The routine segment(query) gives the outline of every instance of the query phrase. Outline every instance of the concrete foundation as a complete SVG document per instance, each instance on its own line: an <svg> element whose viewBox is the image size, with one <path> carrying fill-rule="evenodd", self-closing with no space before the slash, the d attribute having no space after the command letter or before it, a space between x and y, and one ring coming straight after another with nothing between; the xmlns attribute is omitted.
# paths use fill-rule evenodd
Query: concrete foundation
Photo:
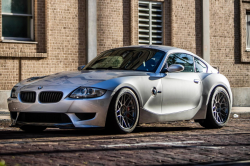
<svg viewBox="0 0 250 166"><path fill-rule="evenodd" d="M230 88L232 89L233 97L233 107L250 107L250 87L239 87L237 88Z"/></svg>
<svg viewBox="0 0 250 166"><path fill-rule="evenodd" d="M8 109L7 100L7 98L9 98L11 91L9 90L0 90L0 110L4 110Z"/></svg>

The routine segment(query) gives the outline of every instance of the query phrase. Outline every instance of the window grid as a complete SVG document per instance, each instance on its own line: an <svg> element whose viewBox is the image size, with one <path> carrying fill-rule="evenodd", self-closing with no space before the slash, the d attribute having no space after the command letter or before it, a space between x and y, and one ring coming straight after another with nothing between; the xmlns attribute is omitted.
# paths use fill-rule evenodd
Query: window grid
<svg viewBox="0 0 250 166"><path fill-rule="evenodd" d="M34 25L33 21L34 13L33 7L34 3L34 0L31 0L31 14L15 13L9 13L3 12L1 13L3 17L4 16L15 16L26 17L30 17L30 38L13 37L3 37L2 35L2 40L14 40L27 41L34 40L34 29L33 25Z"/></svg>
<svg viewBox="0 0 250 166"><path fill-rule="evenodd" d="M159 2L139 1L138 16L139 14L139 44L142 45L146 44L151 45L161 45L162 43L162 4L163 3Z"/></svg>
<svg viewBox="0 0 250 166"><path fill-rule="evenodd" d="M250 12L247 12L246 15L246 49L249 50L250 50Z"/></svg>

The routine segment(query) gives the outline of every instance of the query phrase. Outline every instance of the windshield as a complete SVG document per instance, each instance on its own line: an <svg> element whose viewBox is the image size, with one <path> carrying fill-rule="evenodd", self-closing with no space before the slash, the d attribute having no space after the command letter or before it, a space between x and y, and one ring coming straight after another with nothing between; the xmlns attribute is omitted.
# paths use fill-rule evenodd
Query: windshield
<svg viewBox="0 0 250 166"><path fill-rule="evenodd" d="M92 70L105 69L109 70L113 69L118 70L133 70L140 71L155 72L157 68L162 60L165 54L165 52L154 49L146 48L117 48L119 49L114 49L106 51L102 53L85 66L84 70Z"/></svg>

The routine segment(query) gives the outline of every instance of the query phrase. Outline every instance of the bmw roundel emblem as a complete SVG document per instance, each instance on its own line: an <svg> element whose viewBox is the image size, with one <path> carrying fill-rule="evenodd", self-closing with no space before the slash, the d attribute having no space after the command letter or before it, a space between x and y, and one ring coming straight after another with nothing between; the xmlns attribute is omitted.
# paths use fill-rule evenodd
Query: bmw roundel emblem
<svg viewBox="0 0 250 166"><path fill-rule="evenodd" d="M39 90L43 88L43 86L39 86L38 89Z"/></svg>

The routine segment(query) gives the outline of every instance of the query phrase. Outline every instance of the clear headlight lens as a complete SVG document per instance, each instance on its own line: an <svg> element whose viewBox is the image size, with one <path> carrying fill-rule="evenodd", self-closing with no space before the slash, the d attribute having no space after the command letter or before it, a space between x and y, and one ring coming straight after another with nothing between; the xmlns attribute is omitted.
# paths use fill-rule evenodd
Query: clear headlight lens
<svg viewBox="0 0 250 166"><path fill-rule="evenodd" d="M17 86L14 86L11 91L11 96L10 94L11 98L17 98L16 90Z"/></svg>
<svg viewBox="0 0 250 166"><path fill-rule="evenodd" d="M80 87L77 89L72 93L71 92L70 98L90 98L99 97L105 94L106 90L95 88L88 88L84 87Z"/></svg>

